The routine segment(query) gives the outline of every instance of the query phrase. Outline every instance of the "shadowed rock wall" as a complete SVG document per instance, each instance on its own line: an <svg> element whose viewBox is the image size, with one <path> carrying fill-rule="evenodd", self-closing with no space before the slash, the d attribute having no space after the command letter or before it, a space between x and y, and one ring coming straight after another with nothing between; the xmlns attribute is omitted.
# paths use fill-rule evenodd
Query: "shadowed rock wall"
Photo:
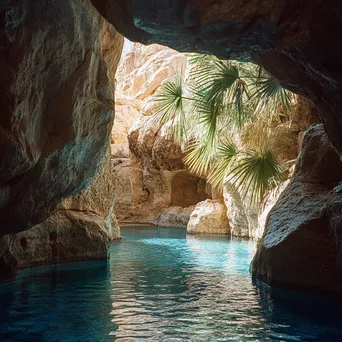
<svg viewBox="0 0 342 342"><path fill-rule="evenodd" d="M1 76L0 105L0 235L22 231L42 222L49 217L63 199L80 191L89 185L100 167L107 148L113 120L113 105L109 102L114 99L114 89L111 84L110 74L114 73L121 53L122 45L122 37L100 17L88 1L77 0L41 1L36 0L2 1L0 5L0 72Z"/></svg>
<svg viewBox="0 0 342 342"><path fill-rule="evenodd" d="M266 219L266 230L259 244L257 252L253 262L253 276L271 285L335 295L342 298L342 242L341 238L342 208L342 195L341 191L342 171L342 163L339 156L329 142L322 125L313 125L304 135L301 153L297 161L294 175L284 191Z"/></svg>

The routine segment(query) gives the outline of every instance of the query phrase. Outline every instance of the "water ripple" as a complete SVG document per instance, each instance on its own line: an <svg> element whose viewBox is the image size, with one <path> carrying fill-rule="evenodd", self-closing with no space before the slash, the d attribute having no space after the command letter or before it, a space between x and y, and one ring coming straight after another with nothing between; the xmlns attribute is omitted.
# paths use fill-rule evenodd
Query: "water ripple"
<svg viewBox="0 0 342 342"><path fill-rule="evenodd" d="M110 253L110 263L93 263L27 271L23 272L17 281L0 286L0 341L50 341L112 341L129 342L145 340L162 342L167 341L216 341L342 341L342 334L339 319L342 312L339 304L313 297L264 288L258 288L252 284L248 270L255 248L254 243L246 241L231 241L225 237L186 236L184 230L174 229L139 229L123 230L124 241L113 244Z"/></svg>

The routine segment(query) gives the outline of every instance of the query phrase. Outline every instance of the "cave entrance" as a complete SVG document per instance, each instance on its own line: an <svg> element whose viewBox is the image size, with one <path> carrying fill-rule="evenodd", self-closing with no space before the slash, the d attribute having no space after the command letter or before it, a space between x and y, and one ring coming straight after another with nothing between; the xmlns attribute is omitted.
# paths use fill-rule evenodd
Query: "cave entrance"
<svg viewBox="0 0 342 342"><path fill-rule="evenodd" d="M196 204L208 198L208 196L205 191L206 187L206 181L202 178L197 177L186 170L178 172L172 179L171 186L171 206L175 206L188 207Z"/></svg>

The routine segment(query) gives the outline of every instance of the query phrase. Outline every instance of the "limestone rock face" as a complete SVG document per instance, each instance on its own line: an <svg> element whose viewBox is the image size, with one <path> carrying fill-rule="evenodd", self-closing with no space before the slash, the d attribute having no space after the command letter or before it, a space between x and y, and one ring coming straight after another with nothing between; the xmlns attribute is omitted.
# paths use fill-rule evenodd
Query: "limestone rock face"
<svg viewBox="0 0 342 342"><path fill-rule="evenodd" d="M204 180L189 173L182 160L184 156L183 148L175 143L168 133L171 122L161 125L151 117L155 104L152 99L162 85L169 80L173 80L177 69L186 66L187 56L171 49L158 45L144 46L135 42L120 63L116 77L118 88L116 110L116 115L121 111L124 124L116 126L118 115L112 133L112 154L114 158L116 186L115 211L120 222L140 222L153 223L164 226L186 227L190 214L188 207L193 205L207 198ZM139 112L139 118L135 117Z"/></svg>
<svg viewBox="0 0 342 342"><path fill-rule="evenodd" d="M338 155L330 144L322 125L314 125L304 135L301 153L297 162L294 175L276 204L267 217L266 230L258 247L256 255L253 261L253 273L254 277L271 285L307 290L320 293L332 294L342 297L342 285L341 278L342 270L341 255L342 247L340 238L341 234L342 197L339 183L342 179L342 163Z"/></svg>
<svg viewBox="0 0 342 342"><path fill-rule="evenodd" d="M0 4L1 27L0 42L0 72L1 76L0 103L0 235L22 231L42 222L49 217L63 199L80 191L89 185L99 169L106 151L113 120L112 102L114 92L110 75L115 71L122 48L122 38L111 25L107 25L88 1L78 0L73 1L63 0L46 3L41 1L8 0Z"/></svg>
<svg viewBox="0 0 342 342"><path fill-rule="evenodd" d="M229 218L229 225L232 236L241 237L252 237L254 229L254 224L253 220L249 217L250 213L247 209L245 204L241 198L238 192L233 190L231 185L228 190L226 185L223 192L224 196L224 201L226 208L227 217Z"/></svg>
<svg viewBox="0 0 342 342"><path fill-rule="evenodd" d="M90 185L83 191L67 199L61 204L60 209L80 212L87 214L88 213L96 215L104 221L108 234L112 239L116 239L120 237L120 229L116 219L114 210L115 188L115 182L112 163L110 157L110 148L108 147L102 167Z"/></svg>
<svg viewBox="0 0 342 342"><path fill-rule="evenodd" d="M119 64L117 73L115 77L117 85L115 107L116 113L115 122L112 133L112 155L117 158L127 158L130 156L127 137L129 131L134 121L138 120L142 115L151 115L154 104L153 97L159 89L162 84L174 78L175 72L186 65L187 60L186 55L166 47L154 44L147 46L138 43L134 43ZM142 123L146 119L142 117L141 119Z"/></svg>
<svg viewBox="0 0 342 342"><path fill-rule="evenodd" d="M115 185L115 213L119 221L126 222L146 222L155 223L159 220L163 221L163 225L166 226L165 219L166 216L172 217L174 209L170 209L172 212L167 212L167 208L173 207L184 208L194 205L208 197L205 187L205 181L197 176L190 174L188 170L178 170L170 171L162 169L148 168L143 167L140 162L129 159L120 160L114 168L116 184ZM184 219L175 218L171 221L184 222ZM183 214L183 208L181 215L186 218ZM186 227L187 223L181 226Z"/></svg>
<svg viewBox="0 0 342 342"><path fill-rule="evenodd" d="M17 267L20 269L31 267L85 261L106 260L108 247L112 238L105 220L99 216L93 213L68 210L57 210L49 219L38 225L24 232L15 235L10 252L17 261Z"/></svg>
<svg viewBox="0 0 342 342"><path fill-rule="evenodd" d="M316 0L303 2L292 0L279 1L255 0L246 2L218 0L214 2L201 0L184 2L142 1L127 2L122 0L92 0L93 4L105 18L130 40L146 43L158 43L172 47L180 51L195 51L214 54L223 58L229 58L245 61L255 61L276 77L286 87L311 99L317 106L323 119L329 138L342 156L342 97L340 96L342 88L342 64L338 62L342 59L342 45L338 44L342 27L341 15L342 5L339 0L330 0L326 1Z"/></svg>
<svg viewBox="0 0 342 342"><path fill-rule="evenodd" d="M286 180L288 181L283 182L273 189L267 194L262 207L262 211L258 217L258 226L253 236L256 240L258 240L262 238L265 228L267 224L267 219L269 214L272 209L276 204L279 198L283 192L287 187L290 181L291 180Z"/></svg>
<svg viewBox="0 0 342 342"><path fill-rule="evenodd" d="M176 145L168 134L168 126L172 123L166 123L165 125L161 126L154 120L150 117L143 117L139 120L135 121L128 134L129 147L134 157L135 157L142 163L144 167L151 168L168 170L170 171L184 169L185 167L182 160L184 156L184 152L180 146Z"/></svg>
<svg viewBox="0 0 342 342"><path fill-rule="evenodd" d="M215 234L229 234L229 224L228 219L226 215L226 208L223 202L216 200L209 200L198 203L195 208L190 217L190 220L187 227L187 233L196 234L194 233Z"/></svg>

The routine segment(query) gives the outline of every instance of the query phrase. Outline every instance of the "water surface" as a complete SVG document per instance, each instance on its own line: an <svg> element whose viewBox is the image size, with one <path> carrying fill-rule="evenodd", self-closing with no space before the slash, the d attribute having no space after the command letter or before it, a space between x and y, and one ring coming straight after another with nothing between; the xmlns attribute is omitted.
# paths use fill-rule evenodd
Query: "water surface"
<svg viewBox="0 0 342 342"><path fill-rule="evenodd" d="M253 286L249 273L249 265L255 249L255 243L247 241L231 241L226 237L204 236L187 236L183 229L126 228L121 231L125 241L113 243L110 253L110 263L92 263L24 271L16 281L0 286L0 341L143 341L330 341L342 341L341 317L342 311L340 303L295 293Z"/></svg>

